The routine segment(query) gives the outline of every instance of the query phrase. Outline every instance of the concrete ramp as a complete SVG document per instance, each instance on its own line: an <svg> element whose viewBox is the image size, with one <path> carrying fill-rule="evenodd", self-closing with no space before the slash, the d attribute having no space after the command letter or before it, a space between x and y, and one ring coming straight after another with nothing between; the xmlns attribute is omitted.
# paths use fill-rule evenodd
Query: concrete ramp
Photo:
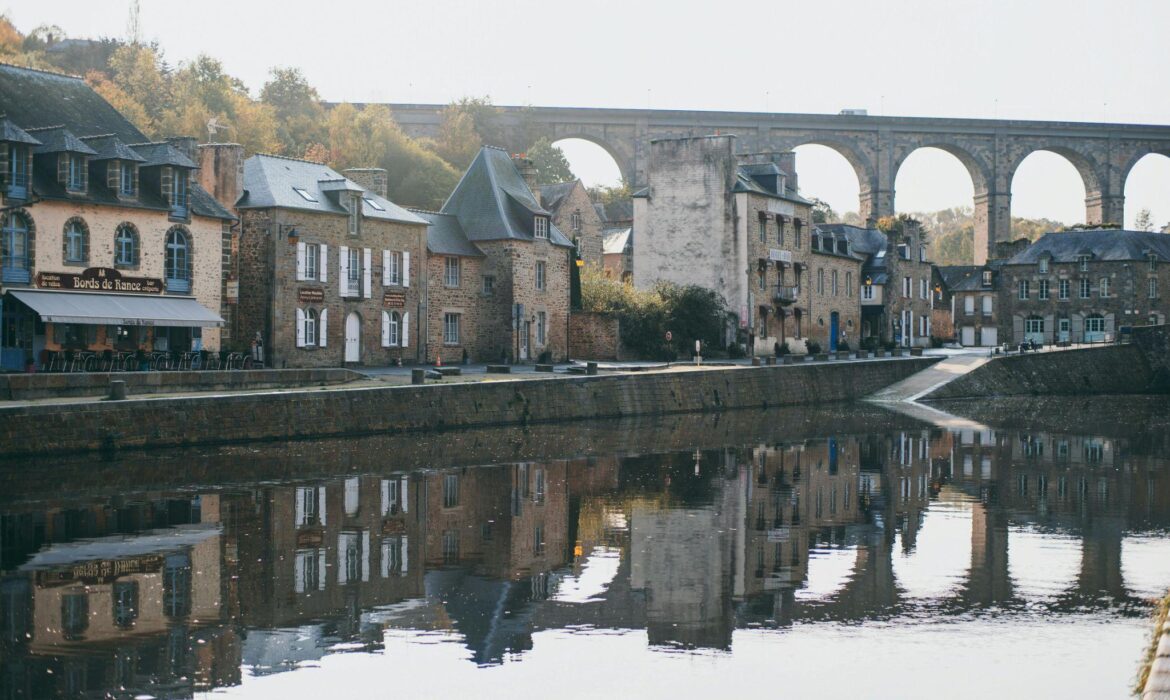
<svg viewBox="0 0 1170 700"><path fill-rule="evenodd" d="M943 386L987 363L991 359L985 355L953 355L903 380L885 388L868 397L866 400L883 403L914 402Z"/></svg>

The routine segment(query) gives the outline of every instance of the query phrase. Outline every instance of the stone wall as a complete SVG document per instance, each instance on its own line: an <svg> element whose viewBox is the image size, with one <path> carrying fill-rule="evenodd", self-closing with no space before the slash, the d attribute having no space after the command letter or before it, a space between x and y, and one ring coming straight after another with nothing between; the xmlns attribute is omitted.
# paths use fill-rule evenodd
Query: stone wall
<svg viewBox="0 0 1170 700"><path fill-rule="evenodd" d="M111 380L126 381L128 394L147 394L229 390L233 391L335 385L359 379L363 375L341 368L324 368L297 370L199 371L159 372L0 374L0 400L27 400L43 398L101 396L108 394Z"/></svg>
<svg viewBox="0 0 1170 700"><path fill-rule="evenodd" d="M578 360L621 360L624 356L621 341L619 320L615 315L602 313L573 311L569 318L569 357Z"/></svg>
<svg viewBox="0 0 1170 700"><path fill-rule="evenodd" d="M493 288L491 295L484 293L483 258L436 255L431 254L427 259L428 282L427 320L428 354L424 361L433 362L441 356L443 364L459 364L466 352L471 362L496 362L500 355L489 355L488 333L494 332L506 332L507 328L497 329L489 327L484 322L486 308L493 303L492 297L500 292ZM447 313L459 314L459 343L447 344L444 339L444 318ZM445 274L448 257L456 257L460 266L459 285L447 287Z"/></svg>
<svg viewBox="0 0 1170 700"><path fill-rule="evenodd" d="M525 425L644 415L657 415L857 400L932 365L938 358L907 358L858 362L714 369L663 373L393 387L356 388L205 397L183 397L0 408L0 455L12 456L285 439L299 439L502 425Z"/></svg>

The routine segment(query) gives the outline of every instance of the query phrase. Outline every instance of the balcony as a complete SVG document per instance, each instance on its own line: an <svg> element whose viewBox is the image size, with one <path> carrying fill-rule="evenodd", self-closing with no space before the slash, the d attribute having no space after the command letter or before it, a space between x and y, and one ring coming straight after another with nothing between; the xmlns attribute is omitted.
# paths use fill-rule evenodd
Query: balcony
<svg viewBox="0 0 1170 700"><path fill-rule="evenodd" d="M775 304L788 305L795 303L799 295L800 289L798 286L777 286L773 296L773 301Z"/></svg>

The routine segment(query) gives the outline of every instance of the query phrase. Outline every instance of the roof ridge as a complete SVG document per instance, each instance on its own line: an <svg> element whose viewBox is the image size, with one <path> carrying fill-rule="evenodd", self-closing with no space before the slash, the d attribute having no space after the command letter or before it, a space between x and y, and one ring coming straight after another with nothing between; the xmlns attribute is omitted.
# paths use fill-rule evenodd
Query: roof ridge
<svg viewBox="0 0 1170 700"><path fill-rule="evenodd" d="M329 167L328 164L316 161L279 154L266 152L255 152L253 156L261 156L311 164Z"/></svg>
<svg viewBox="0 0 1170 700"><path fill-rule="evenodd" d="M101 138L106 138L111 137L118 138L118 134L112 132L110 133L89 135L85 136L81 136L77 137L81 140L87 140Z"/></svg>
<svg viewBox="0 0 1170 700"><path fill-rule="evenodd" d="M24 128L24 132L43 131L57 129L67 129L66 124L58 124L60 125L55 125Z"/></svg>
<svg viewBox="0 0 1170 700"><path fill-rule="evenodd" d="M407 211L445 216L450 216L454 217L456 215L444 213L439 211L432 210L419 207L412 207L408 206L404 207Z"/></svg>
<svg viewBox="0 0 1170 700"><path fill-rule="evenodd" d="M84 81L82 76L41 68L35 68L27 66L22 66L0 60L0 67L7 67L24 70L77 80Z"/></svg>

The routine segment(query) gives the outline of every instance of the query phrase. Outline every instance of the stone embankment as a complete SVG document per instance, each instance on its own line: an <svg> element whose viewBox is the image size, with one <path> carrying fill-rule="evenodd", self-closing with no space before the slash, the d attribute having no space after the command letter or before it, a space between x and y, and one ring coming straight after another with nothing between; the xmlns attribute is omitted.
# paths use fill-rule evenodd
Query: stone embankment
<svg viewBox="0 0 1170 700"><path fill-rule="evenodd" d="M314 369L279 369L236 371L205 371L49 373L21 374L0 374L0 400L24 401L45 398L80 397L98 397L108 394L111 380L125 381L128 394L156 394L219 391L256 390L336 385L361 379L363 375L342 368L318 368Z"/></svg>
<svg viewBox="0 0 1170 700"><path fill-rule="evenodd" d="M1166 326L1135 327L1131 343L1103 347L1020 354L999 357L941 386L921 398L926 401L1005 396L1074 396L1085 395L1162 394L1170 393L1170 336Z"/></svg>
<svg viewBox="0 0 1170 700"><path fill-rule="evenodd" d="M1138 690L1143 700L1170 700L1170 618L1170 593L1160 602L1156 622L1155 633L1148 662L1142 670Z"/></svg>
<svg viewBox="0 0 1170 700"><path fill-rule="evenodd" d="M517 425L826 403L857 400L932 365L938 358L915 358L661 372L611 376L573 377L554 380L512 380L463 384L367 388L361 387L209 396L144 398L130 401L27 405L0 408L0 457L273 440L315 438L507 425Z"/></svg>

